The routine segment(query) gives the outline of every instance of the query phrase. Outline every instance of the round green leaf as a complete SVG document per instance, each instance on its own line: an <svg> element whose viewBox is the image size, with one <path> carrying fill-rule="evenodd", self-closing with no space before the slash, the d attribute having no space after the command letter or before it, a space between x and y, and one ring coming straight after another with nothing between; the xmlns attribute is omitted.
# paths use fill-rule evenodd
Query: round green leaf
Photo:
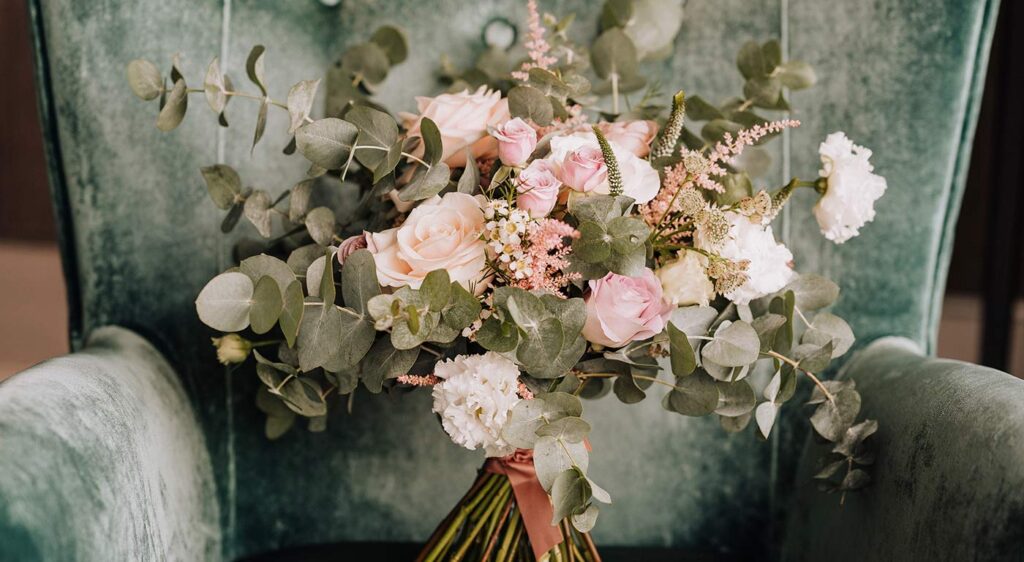
<svg viewBox="0 0 1024 562"><path fill-rule="evenodd" d="M553 107L547 97L539 90L530 86L522 85L509 90L508 102L511 115L532 121L538 125L543 126L550 124L554 116Z"/></svg>
<svg viewBox="0 0 1024 562"><path fill-rule="evenodd" d="M184 80L178 80L174 85L167 98L164 106L159 113L156 123L157 127L162 131L167 132L176 128L182 121L186 113L188 97L186 84Z"/></svg>
<svg viewBox="0 0 1024 562"><path fill-rule="evenodd" d="M386 25L377 29L370 38L371 41L382 49L391 65L396 65L406 60L408 52L408 45L407 40L403 32L394 26Z"/></svg>
<svg viewBox="0 0 1024 562"><path fill-rule="evenodd" d="M722 326L715 334L713 340L705 345L702 349L702 356L715 364L727 367L740 367L748 365L754 362L758 359L760 348L760 341L757 333L749 323L739 320Z"/></svg>
<svg viewBox="0 0 1024 562"><path fill-rule="evenodd" d="M342 168L347 162L354 143L358 134L358 129L352 124L337 118L325 118L299 127L295 132L296 146L300 153L312 163L327 170L337 170Z"/></svg>
<svg viewBox="0 0 1024 562"><path fill-rule="evenodd" d="M250 312L254 290L253 282L248 276L240 272L227 272L219 275L210 280L199 294L196 300L197 313L202 322L214 329L225 332L236 332L244 329L250 325Z"/></svg>
<svg viewBox="0 0 1024 562"><path fill-rule="evenodd" d="M257 283L254 290L252 306L250 312L250 319L252 330L258 334L264 334L273 328L281 314L283 303L281 292L276 281L271 276L262 276Z"/></svg>
<svg viewBox="0 0 1024 562"><path fill-rule="evenodd" d="M241 191L241 180L237 172L231 166L220 164L201 168L202 175L206 183L209 195L219 209L228 209L234 204L235 198Z"/></svg>
<svg viewBox="0 0 1024 562"><path fill-rule="evenodd" d="M305 225L310 235L316 243L325 246L329 245L333 240L335 232L335 215L333 211L326 207L317 207L308 212L305 219Z"/></svg>
<svg viewBox="0 0 1024 562"><path fill-rule="evenodd" d="M141 99L148 101L157 98L163 91L163 81L159 69L152 63L143 59L136 59L129 63L126 70L127 79L134 94Z"/></svg>
<svg viewBox="0 0 1024 562"><path fill-rule="evenodd" d="M354 45L343 54L341 61L343 68L355 76L364 80L370 84L378 84L386 78L390 67L390 62L385 50L375 43L371 42Z"/></svg>

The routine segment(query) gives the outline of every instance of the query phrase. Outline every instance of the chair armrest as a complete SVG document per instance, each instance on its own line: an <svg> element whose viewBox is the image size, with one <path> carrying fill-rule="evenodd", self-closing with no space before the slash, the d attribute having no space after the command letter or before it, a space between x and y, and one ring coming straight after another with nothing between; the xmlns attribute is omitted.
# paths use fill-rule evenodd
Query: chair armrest
<svg viewBox="0 0 1024 562"><path fill-rule="evenodd" d="M39 364L0 384L0 560L65 560L88 561L137 560L219 560L221 556L219 514L210 459L196 416L173 369L147 341L125 329L110 327L96 330L84 350Z"/></svg>
<svg viewBox="0 0 1024 562"><path fill-rule="evenodd" d="M824 450L810 441L799 466L795 503L790 511L783 560L852 560L1020 560L1024 541L1024 381L995 370L957 361L923 357L912 341L889 337L872 344L851 361L843 376L855 380L863 398L863 416L879 420L879 430L874 437L877 462L869 471L873 480L868 489L848 494L842 507L837 496L818 492L812 479Z"/></svg>

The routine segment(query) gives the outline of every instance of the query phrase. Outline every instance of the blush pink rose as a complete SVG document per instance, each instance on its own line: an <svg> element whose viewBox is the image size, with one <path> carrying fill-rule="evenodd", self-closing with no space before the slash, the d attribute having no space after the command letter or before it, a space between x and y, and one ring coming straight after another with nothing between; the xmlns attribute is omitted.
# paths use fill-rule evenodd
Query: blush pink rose
<svg viewBox="0 0 1024 562"><path fill-rule="evenodd" d="M589 146L580 147L567 153L562 163L560 173L562 182L574 190L581 192L592 192L607 181L607 170L602 153L599 146Z"/></svg>
<svg viewBox="0 0 1024 562"><path fill-rule="evenodd" d="M654 121L644 120L610 122L603 122L598 125L605 137L611 142L641 158L645 157L649 154L652 143L658 131L657 125Z"/></svg>
<svg viewBox="0 0 1024 562"><path fill-rule="evenodd" d="M500 91L490 91L484 85L474 92L465 91L453 94L443 94L433 98L416 97L419 114L400 113L409 137L420 137L420 125L424 116L435 122L441 134L443 150L442 161L453 168L464 167L466 163L466 150L469 149L474 158L493 158L497 156L498 141L488 134L488 129L510 120L507 99L502 98ZM424 149L422 142L413 153L417 157L422 156Z"/></svg>
<svg viewBox="0 0 1024 562"><path fill-rule="evenodd" d="M498 157L505 166L523 167L536 147L538 140L536 130L522 119L517 117L508 121L495 129L491 134L498 141Z"/></svg>
<svg viewBox="0 0 1024 562"><path fill-rule="evenodd" d="M562 182L558 179L550 162L543 160L535 160L525 169L518 176L517 190L518 194L516 203L519 208L529 211L530 215L535 218L543 217L549 214L557 202Z"/></svg>
<svg viewBox="0 0 1024 562"><path fill-rule="evenodd" d="M600 279L589 281L589 292L585 298L587 317L582 333L588 341L614 348L622 347L631 341L649 338L663 331L668 322L674 307L663 299L661 284L650 269L646 269L641 276L633 278L611 273Z"/></svg>
<svg viewBox="0 0 1024 562"><path fill-rule="evenodd" d="M458 282L468 289L480 288L485 277L485 243L481 238L485 224L484 216L478 199L465 193L451 192L441 197L435 196L422 202L414 208L401 226L376 233L366 233L367 249L374 254L378 281L382 286L399 287L407 285L417 290L428 273L438 269L445 269L452 280Z"/></svg>

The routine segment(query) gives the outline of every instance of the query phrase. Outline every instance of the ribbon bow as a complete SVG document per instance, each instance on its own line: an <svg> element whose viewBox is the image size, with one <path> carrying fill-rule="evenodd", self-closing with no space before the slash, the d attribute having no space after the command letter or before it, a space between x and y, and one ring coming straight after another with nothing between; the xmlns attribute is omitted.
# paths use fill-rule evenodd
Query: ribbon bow
<svg viewBox="0 0 1024 562"><path fill-rule="evenodd" d="M528 536L536 559L540 560L544 554L563 541L563 536L558 527L551 525L553 514L553 508L547 494L539 482L533 462L532 450L518 449L513 454L503 457L488 458L484 465L483 470L489 473L502 474L508 477Z"/></svg>

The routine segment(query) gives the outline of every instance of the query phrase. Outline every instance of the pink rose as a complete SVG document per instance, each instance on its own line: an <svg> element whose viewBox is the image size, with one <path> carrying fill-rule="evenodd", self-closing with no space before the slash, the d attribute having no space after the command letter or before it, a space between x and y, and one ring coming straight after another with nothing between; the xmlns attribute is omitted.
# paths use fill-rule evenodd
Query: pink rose
<svg viewBox="0 0 1024 562"><path fill-rule="evenodd" d="M376 233L367 233L367 248L374 254L378 280L382 286L399 287L406 285L417 290L428 273L438 269L446 269L451 279L472 290L474 285L481 285L485 275L485 242L480 238L486 224L478 199L465 193L450 192L441 197L435 196L422 202L414 208L401 226Z"/></svg>
<svg viewBox="0 0 1024 562"><path fill-rule="evenodd" d="M557 201L562 183L556 176L552 165L547 160L535 160L518 175L517 193L517 207L530 211L531 217L538 218L548 215L554 207Z"/></svg>
<svg viewBox="0 0 1024 562"><path fill-rule="evenodd" d="M590 290L586 298L587 318L582 332L587 341L613 348L622 347L631 341L649 338L663 331L675 307L663 300L661 284L650 269L646 269L641 276L633 278L611 273L600 279L589 281Z"/></svg>
<svg viewBox="0 0 1024 562"><path fill-rule="evenodd" d="M657 125L654 121L636 120L637 121L610 122L602 122L598 126L609 141L618 145L622 148L631 152L638 157L643 158L649 154L651 145L658 131Z"/></svg>
<svg viewBox="0 0 1024 562"><path fill-rule="evenodd" d="M453 94L443 94L433 98L417 97L419 114L400 113L409 137L420 137L420 124L424 116L435 122L441 134L443 150L442 160L452 168L464 167L466 163L465 149L469 148L474 158L492 158L497 156L498 141L488 134L488 130L510 119L507 100L502 98L500 91L490 91L483 85L475 93L465 91ZM414 152L414 156L422 156L424 149L422 142Z"/></svg>
<svg viewBox="0 0 1024 562"><path fill-rule="evenodd" d="M508 166L522 167L534 150L538 141L536 131L522 119L517 117L496 128L491 135L498 141L498 156L502 163Z"/></svg>
<svg viewBox="0 0 1024 562"><path fill-rule="evenodd" d="M558 171L563 182L578 191L588 193L609 194L610 186L607 180L607 171L597 139L593 132L579 132L551 138L551 155L547 158L558 166ZM609 144L617 160L623 187L623 194L634 199L637 204L647 203L656 196L661 187L661 181L658 173L647 160L638 157L615 142ZM594 169L600 161L599 171Z"/></svg>
<svg viewBox="0 0 1024 562"><path fill-rule="evenodd" d="M566 155L561 166L561 178L563 182L575 191L586 192L592 191L607 181L607 170L602 153L599 146L580 146Z"/></svg>

